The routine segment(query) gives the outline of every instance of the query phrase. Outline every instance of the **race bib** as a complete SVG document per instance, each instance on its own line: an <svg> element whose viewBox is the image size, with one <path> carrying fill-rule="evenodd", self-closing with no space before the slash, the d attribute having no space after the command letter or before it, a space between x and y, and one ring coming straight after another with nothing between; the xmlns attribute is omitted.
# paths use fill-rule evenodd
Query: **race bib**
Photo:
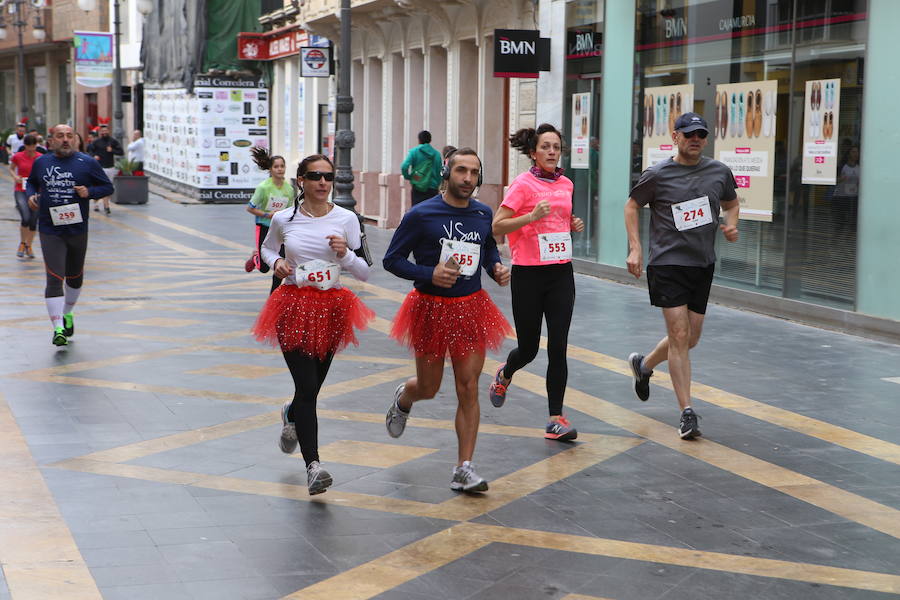
<svg viewBox="0 0 900 600"><path fill-rule="evenodd" d="M460 274L464 276L471 276L477 273L480 261L480 245L475 243L459 241L442 238L441 240L442 248L440 258L440 263L446 263L451 256L456 260L460 267Z"/></svg>
<svg viewBox="0 0 900 600"><path fill-rule="evenodd" d="M78 224L83 222L80 206L77 202L63 205L53 206L49 208L51 219L54 226L62 226Z"/></svg>
<svg viewBox="0 0 900 600"><path fill-rule="evenodd" d="M287 207L288 199L283 197L274 196L270 196L268 203L268 212L276 212L284 209Z"/></svg>
<svg viewBox="0 0 900 600"><path fill-rule="evenodd" d="M703 196L695 199L672 205L672 212L676 228L680 231L690 230L707 224L712 223L712 213L709 202L708 196Z"/></svg>
<svg viewBox="0 0 900 600"><path fill-rule="evenodd" d="M572 258L572 244L570 232L560 232L556 233L542 233L538 234L539 247L540 251L540 261L545 262L568 260Z"/></svg>
<svg viewBox="0 0 900 600"><path fill-rule="evenodd" d="M333 288L339 283L340 275L340 269L339 265L322 260L317 259L302 264L297 267L295 273L295 279L298 286L312 286L322 290L327 290Z"/></svg>

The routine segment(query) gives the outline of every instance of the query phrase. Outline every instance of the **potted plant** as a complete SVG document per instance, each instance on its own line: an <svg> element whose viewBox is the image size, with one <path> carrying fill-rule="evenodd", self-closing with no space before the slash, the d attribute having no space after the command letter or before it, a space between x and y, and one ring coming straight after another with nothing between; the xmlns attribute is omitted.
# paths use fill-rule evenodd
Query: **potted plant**
<svg viewBox="0 0 900 600"><path fill-rule="evenodd" d="M149 179L142 170L137 170L138 163L123 157L117 161L115 165L119 172L113 181L115 190L113 197L113 201L118 204L147 204L149 195Z"/></svg>

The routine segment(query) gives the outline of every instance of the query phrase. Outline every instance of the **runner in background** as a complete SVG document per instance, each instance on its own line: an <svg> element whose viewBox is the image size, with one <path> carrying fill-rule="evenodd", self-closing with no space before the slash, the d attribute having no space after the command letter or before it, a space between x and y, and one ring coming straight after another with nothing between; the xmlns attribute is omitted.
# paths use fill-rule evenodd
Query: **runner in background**
<svg viewBox="0 0 900 600"><path fill-rule="evenodd" d="M32 209L27 199L25 183L30 174L33 164L40 155L37 151L37 141L33 135L26 135L23 139L25 149L12 155L9 161L9 169L15 181L14 195L16 206L20 216L20 242L15 255L21 258L25 256L31 259L35 257L32 246L37 224L37 210Z"/></svg>
<svg viewBox="0 0 900 600"><path fill-rule="evenodd" d="M255 216L256 250L245 263L245 271L250 272L257 268L263 273L267 273L270 269L269 265L260 260L260 250L268 232L273 215L277 212L293 206L293 185L285 180L286 164L284 158L279 155L271 156L266 148L252 147L251 152L254 161L260 169L268 171L271 176L257 186L246 210ZM276 289L281 283L281 278L273 273L270 293ZM285 256L281 250L281 256Z"/></svg>
<svg viewBox="0 0 900 600"><path fill-rule="evenodd" d="M515 178L509 187L493 221L493 235L508 237L512 260L511 288L513 313L518 343L498 370L489 389L489 397L495 407L503 406L513 374L534 360L538 352L543 321L547 323L547 342L548 364L546 378L549 418L545 428L545 438L562 441L576 440L577 432L562 412L567 379L567 342L575 298L571 231L580 232L585 229L582 220L572 215L573 184L558 166L562 150L562 135L553 125L543 124L536 129L522 128L509 138L512 147L531 159L533 167Z"/></svg>

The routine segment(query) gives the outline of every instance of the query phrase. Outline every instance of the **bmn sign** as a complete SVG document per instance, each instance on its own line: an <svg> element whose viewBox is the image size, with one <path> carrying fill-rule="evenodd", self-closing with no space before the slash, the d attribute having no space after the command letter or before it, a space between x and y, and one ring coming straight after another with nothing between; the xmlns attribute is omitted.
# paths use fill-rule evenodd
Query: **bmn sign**
<svg viewBox="0 0 900 600"><path fill-rule="evenodd" d="M539 38L539 31L531 30L518 30L496 29L494 33L494 77L503 77L537 78L539 71L550 71L550 38Z"/></svg>

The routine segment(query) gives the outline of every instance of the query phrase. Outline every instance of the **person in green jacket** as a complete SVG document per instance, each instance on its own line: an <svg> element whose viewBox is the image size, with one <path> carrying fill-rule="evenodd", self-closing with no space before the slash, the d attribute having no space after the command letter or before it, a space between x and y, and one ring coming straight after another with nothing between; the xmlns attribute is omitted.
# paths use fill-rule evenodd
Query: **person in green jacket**
<svg viewBox="0 0 900 600"><path fill-rule="evenodd" d="M441 159L440 153L430 145L432 138L430 131L424 130L418 133L419 144L410 150L406 158L401 165L401 173L406 180L410 181L412 188L411 202L413 206L424 200L431 198L439 194L438 188L440 183Z"/></svg>

